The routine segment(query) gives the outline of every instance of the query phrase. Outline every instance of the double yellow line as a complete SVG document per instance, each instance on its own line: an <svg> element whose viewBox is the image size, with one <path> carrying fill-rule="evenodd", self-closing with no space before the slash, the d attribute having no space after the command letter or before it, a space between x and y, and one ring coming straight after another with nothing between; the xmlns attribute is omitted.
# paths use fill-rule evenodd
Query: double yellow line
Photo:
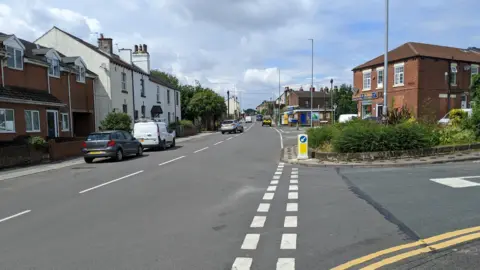
<svg viewBox="0 0 480 270"><path fill-rule="evenodd" d="M422 247L390 257L381 260L364 267L361 269L370 270L375 269L415 256L433 251L444 249L453 246L480 238L480 226L474 227L450 232L424 239L419 240L415 242L410 243L393 247L383 250L355 259L333 268L331 270L341 270L348 269L354 266L365 263L378 257L405 249L422 246ZM452 238L454 239L447 240L447 239Z"/></svg>

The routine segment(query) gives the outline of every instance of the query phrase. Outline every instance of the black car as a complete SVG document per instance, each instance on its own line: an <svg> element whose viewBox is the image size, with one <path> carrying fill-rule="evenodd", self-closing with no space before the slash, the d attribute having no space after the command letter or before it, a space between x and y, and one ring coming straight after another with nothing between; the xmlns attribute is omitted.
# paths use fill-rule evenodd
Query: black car
<svg viewBox="0 0 480 270"><path fill-rule="evenodd" d="M86 163L91 163L96 158L100 158L109 157L114 159L117 161L121 161L124 156L134 155L139 156L143 155L143 147L141 143L132 136L129 132L118 130L114 130L112 131L108 131L96 132L89 134L82 147L82 151L84 155L84 159Z"/></svg>

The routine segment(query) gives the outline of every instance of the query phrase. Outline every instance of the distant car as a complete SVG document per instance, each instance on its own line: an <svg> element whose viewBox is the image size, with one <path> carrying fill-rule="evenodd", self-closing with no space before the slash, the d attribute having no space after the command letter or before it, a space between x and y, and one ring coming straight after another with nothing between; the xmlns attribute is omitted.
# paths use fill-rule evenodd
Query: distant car
<svg viewBox="0 0 480 270"><path fill-rule="evenodd" d="M245 122L248 123L252 123L252 117L250 116L246 116L245 118Z"/></svg>
<svg viewBox="0 0 480 270"><path fill-rule="evenodd" d="M438 121L438 124L443 125L448 125L450 122L449 116L450 112L448 113ZM467 113L467 117L471 117L472 115L472 109L470 108L468 109L460 109L463 111Z"/></svg>
<svg viewBox="0 0 480 270"><path fill-rule="evenodd" d="M84 155L84 159L86 163L92 163L95 158L102 158L107 157L115 159L117 161L122 161L124 156L136 155L139 156L143 155L143 147L141 143L128 132L117 130L108 131L95 132L88 135L82 146L82 151Z"/></svg>
<svg viewBox="0 0 480 270"><path fill-rule="evenodd" d="M257 123L259 121L263 121L263 115L257 115L256 118Z"/></svg>
<svg viewBox="0 0 480 270"><path fill-rule="evenodd" d="M271 117L267 116L266 115L263 119L262 124L262 126L265 126L266 125L271 127L272 123L272 121Z"/></svg>
<svg viewBox="0 0 480 270"><path fill-rule="evenodd" d="M133 133L136 138L140 141L145 148L160 149L166 150L169 147L175 147L175 139L176 135L175 131L171 132L168 131L166 123L153 120L140 120L134 124L134 129Z"/></svg>
<svg viewBox="0 0 480 270"><path fill-rule="evenodd" d="M357 114L341 114L339 117L339 118L338 122L340 123L344 123L354 119L358 118Z"/></svg>
<svg viewBox="0 0 480 270"><path fill-rule="evenodd" d="M221 125L220 130L222 134L225 134L226 132L231 133L235 133L240 132L241 134L244 130L244 128L242 124L237 120L224 120Z"/></svg>

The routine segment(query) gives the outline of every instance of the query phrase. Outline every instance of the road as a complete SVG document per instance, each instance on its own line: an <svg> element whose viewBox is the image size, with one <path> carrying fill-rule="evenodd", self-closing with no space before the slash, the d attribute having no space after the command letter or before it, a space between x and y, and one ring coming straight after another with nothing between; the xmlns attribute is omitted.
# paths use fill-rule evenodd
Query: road
<svg viewBox="0 0 480 270"><path fill-rule="evenodd" d="M477 207L480 187L475 184L480 178L458 178L458 176L480 176L479 163L463 163L409 168L343 169L312 167L284 164L279 161L282 144L291 145L300 132L293 128L278 129L248 124L243 134L214 134L181 143L174 149L148 152L142 157L116 162L105 161L71 166L51 171L0 181L0 269L277 269L282 270L305 269L348 269L357 269L375 263L383 269L474 269L480 266L477 241L431 253L418 253L394 262L384 262L385 256L370 256L368 260L361 257L389 248L407 244L413 249L430 247L427 240L417 245L417 240L480 225L480 211Z"/></svg>

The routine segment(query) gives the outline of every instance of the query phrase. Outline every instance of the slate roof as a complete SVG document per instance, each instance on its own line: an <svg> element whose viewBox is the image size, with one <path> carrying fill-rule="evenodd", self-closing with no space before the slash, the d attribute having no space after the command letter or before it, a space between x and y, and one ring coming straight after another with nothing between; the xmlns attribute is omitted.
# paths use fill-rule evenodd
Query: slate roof
<svg viewBox="0 0 480 270"><path fill-rule="evenodd" d="M46 91L31 89L22 87L10 86L0 87L0 99L2 98L17 99L29 101L44 102L52 103L60 105L65 105L64 103L54 96Z"/></svg>
<svg viewBox="0 0 480 270"><path fill-rule="evenodd" d="M311 97L310 91L291 91L295 94L300 98L300 97L302 98L307 97ZM318 97L322 97L329 96L329 94L324 92L320 92L319 90L315 90L317 91L313 92L313 96L314 98Z"/></svg>
<svg viewBox="0 0 480 270"><path fill-rule="evenodd" d="M459 48L435 45L415 42L408 42L388 52L388 59L389 63L404 59L423 56L439 59L454 60L472 63L480 63L480 51L476 48L463 49ZM369 67L377 66L383 64L384 58L383 54L354 68L352 71Z"/></svg>
<svg viewBox="0 0 480 270"><path fill-rule="evenodd" d="M179 91L174 86L160 78L151 74L150 75L149 77L150 81L151 81L159 84L169 88L173 90Z"/></svg>

